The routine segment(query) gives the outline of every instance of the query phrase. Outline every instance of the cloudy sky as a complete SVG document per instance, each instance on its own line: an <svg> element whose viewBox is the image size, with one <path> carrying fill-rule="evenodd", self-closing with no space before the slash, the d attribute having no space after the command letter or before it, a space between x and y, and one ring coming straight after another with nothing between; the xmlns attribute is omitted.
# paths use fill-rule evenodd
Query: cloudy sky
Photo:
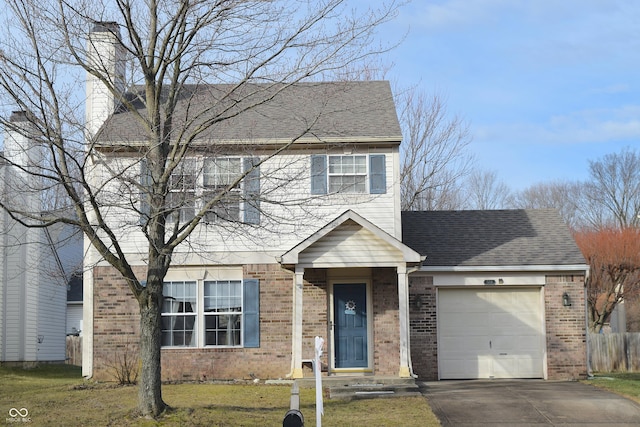
<svg viewBox="0 0 640 427"><path fill-rule="evenodd" d="M494 171L514 190L544 181L585 179L588 175L588 162L627 147L640 147L640 0L415 0L401 10L400 15L383 29L383 34L407 34L406 40L388 57L395 65L388 77L402 85L417 84L426 91L439 93L446 98L449 111L465 118L470 124L473 140L471 147L481 169Z"/></svg>

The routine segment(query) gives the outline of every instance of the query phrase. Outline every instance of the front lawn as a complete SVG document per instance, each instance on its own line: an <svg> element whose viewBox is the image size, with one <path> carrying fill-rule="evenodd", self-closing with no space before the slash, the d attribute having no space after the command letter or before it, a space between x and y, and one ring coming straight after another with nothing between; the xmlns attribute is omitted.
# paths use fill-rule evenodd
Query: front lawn
<svg viewBox="0 0 640 427"><path fill-rule="evenodd" d="M622 395L640 403L640 373L636 372L631 373L597 373L593 378L586 381L585 382L616 393Z"/></svg>
<svg viewBox="0 0 640 427"><path fill-rule="evenodd" d="M67 365L43 365L38 368L27 370L16 368L0 367L0 410L11 423L9 412L12 408L19 410L26 407L31 426L201 426L281 426L283 418L289 407L290 387L275 385L189 383L163 385L163 398L172 408L158 421L141 419L136 412L137 387L83 381L79 368ZM325 414L322 426L388 426L392 425L415 426L436 426L440 425L423 397L408 397L404 398L370 399L347 402L334 400L325 400ZM300 389L301 410L305 418L305 426L315 426L315 393L313 389Z"/></svg>

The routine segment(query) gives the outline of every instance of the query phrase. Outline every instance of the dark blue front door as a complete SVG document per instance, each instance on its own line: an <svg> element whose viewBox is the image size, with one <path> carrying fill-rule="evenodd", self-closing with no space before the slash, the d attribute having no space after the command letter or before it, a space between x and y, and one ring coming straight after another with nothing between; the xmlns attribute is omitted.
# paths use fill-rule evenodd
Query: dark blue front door
<svg viewBox="0 0 640 427"><path fill-rule="evenodd" d="M334 320L335 368L368 368L367 320L366 284L335 284L333 288Z"/></svg>

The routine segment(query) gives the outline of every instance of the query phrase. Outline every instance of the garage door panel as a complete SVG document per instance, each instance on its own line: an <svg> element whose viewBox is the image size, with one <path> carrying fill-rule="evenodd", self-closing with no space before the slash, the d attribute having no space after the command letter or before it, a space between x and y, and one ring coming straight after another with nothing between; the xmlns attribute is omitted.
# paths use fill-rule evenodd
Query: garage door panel
<svg viewBox="0 0 640 427"><path fill-rule="evenodd" d="M539 287L518 289L510 288L503 289L453 288L438 290L438 348L440 375L441 379L492 378L543 378L544 331L543 326L543 310Z"/></svg>
<svg viewBox="0 0 640 427"><path fill-rule="evenodd" d="M488 337L477 336L479 337L467 337L463 340L460 340L459 337L446 337L442 339L443 354L455 355L466 354L472 351L479 354L485 352L489 352L490 348Z"/></svg>
<svg viewBox="0 0 640 427"><path fill-rule="evenodd" d="M442 376L448 379L456 379L479 378L480 373L488 371L491 361L489 357L481 357L477 359L453 359L447 365L442 373Z"/></svg>

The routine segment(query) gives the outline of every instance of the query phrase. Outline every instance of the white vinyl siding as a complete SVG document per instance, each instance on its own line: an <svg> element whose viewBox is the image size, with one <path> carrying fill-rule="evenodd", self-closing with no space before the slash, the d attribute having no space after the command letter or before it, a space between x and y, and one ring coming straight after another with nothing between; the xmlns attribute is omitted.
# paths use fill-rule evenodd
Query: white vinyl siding
<svg viewBox="0 0 640 427"><path fill-rule="evenodd" d="M189 253L192 258L212 259L215 253L235 254L251 251L257 256L268 252L271 260L295 246L301 239L308 236L350 208L395 238L400 238L399 215L399 196L393 190L378 194L361 193L311 195L310 156L304 153L294 152L280 155L261 164L259 171L259 188L253 189L253 194L261 193L262 199L246 194L246 182L242 197L249 200L255 199L255 207L260 209L247 219L247 202L243 203L240 215L244 222L230 227L218 227L216 223L203 222L191 236L188 244L177 247L176 256ZM122 202L122 210L114 202L108 213L108 220L122 244L125 252L144 254L147 250L147 242L141 231L139 214L128 209L132 204ZM397 178L395 169L397 152L379 150L367 156L386 156L385 169L387 190L395 188ZM109 166L118 169L141 171L136 159L118 158ZM107 187L106 195L121 194L116 184ZM252 158L243 158L243 168L247 171L247 161ZM253 225L259 222L259 228Z"/></svg>
<svg viewBox="0 0 640 427"><path fill-rule="evenodd" d="M50 249L48 245L37 243L44 240L43 229L29 229L13 224L10 229L3 232L4 244L0 246L0 256L3 260L0 272L0 292L3 296L3 309L0 315L1 332L0 361L65 361L65 327L66 287L56 277L55 270L51 270L49 259ZM31 242L28 244L16 244L16 242ZM7 245L8 240L13 243Z"/></svg>
<svg viewBox="0 0 640 427"><path fill-rule="evenodd" d="M403 255L399 250L384 242L370 231L362 227L352 220L338 227L330 233L320 239L307 249L301 252L299 256L299 264L319 266L328 265L336 267L347 267L351 265L371 265L375 266L394 265L403 262Z"/></svg>

